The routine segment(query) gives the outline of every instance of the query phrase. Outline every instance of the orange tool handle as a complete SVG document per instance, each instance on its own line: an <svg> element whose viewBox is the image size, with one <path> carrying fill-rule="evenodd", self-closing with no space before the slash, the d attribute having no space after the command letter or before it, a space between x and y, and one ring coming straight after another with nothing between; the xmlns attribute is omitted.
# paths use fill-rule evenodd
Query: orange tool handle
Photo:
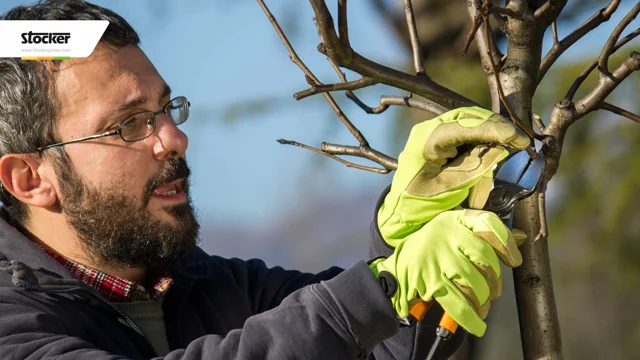
<svg viewBox="0 0 640 360"><path fill-rule="evenodd" d="M427 302L420 300L419 300L410 305L409 313L418 321L421 321L428 311L433 304L435 300L430 300L432 301Z"/></svg>
<svg viewBox="0 0 640 360"><path fill-rule="evenodd" d="M409 313L418 321L422 320L433 304L435 300L432 300L428 302L422 301L418 301L413 304L410 308ZM459 325L445 312L442 317L440 321L439 326L449 331L454 335Z"/></svg>
<svg viewBox="0 0 640 360"><path fill-rule="evenodd" d="M450 334L455 334L456 330L457 330L458 326L457 322L450 317L448 313L445 312L442 317L439 324L440 327L445 329L452 333Z"/></svg>

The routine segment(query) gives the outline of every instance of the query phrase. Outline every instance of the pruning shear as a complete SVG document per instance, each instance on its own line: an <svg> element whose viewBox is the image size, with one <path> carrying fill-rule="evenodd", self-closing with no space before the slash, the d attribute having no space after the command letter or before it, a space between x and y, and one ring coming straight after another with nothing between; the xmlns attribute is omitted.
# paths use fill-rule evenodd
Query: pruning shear
<svg viewBox="0 0 640 360"><path fill-rule="evenodd" d="M533 160L527 151L523 150L511 155L498 165L494 181L494 187L491 191L483 210L492 211L510 228L512 227L514 209L517 202L532 195L536 190L544 169L544 158L541 150L536 153L537 157ZM436 331L437 337L428 354L427 360L431 360L440 341L449 339L456 332L458 324L445 312ZM421 300L413 303L410 309L410 323L421 321L435 300L427 302Z"/></svg>

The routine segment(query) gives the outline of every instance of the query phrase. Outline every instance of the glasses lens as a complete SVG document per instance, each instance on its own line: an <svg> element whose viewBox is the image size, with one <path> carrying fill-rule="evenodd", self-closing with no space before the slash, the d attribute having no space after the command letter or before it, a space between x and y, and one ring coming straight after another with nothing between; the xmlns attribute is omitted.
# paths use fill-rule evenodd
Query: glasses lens
<svg viewBox="0 0 640 360"><path fill-rule="evenodd" d="M126 141L135 141L143 139L149 136L153 133L155 126L155 120L153 112L143 112L134 115L122 122L120 127L122 139Z"/></svg>
<svg viewBox="0 0 640 360"><path fill-rule="evenodd" d="M187 119L189 115L189 104L186 97L181 96L175 98L171 100L166 109L167 113L173 120L177 125L184 123Z"/></svg>

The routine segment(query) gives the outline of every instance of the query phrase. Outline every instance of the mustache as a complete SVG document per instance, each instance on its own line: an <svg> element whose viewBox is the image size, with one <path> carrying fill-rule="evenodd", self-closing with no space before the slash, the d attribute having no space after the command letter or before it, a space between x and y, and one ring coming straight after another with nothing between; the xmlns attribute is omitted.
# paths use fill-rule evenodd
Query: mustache
<svg viewBox="0 0 640 360"><path fill-rule="evenodd" d="M163 167L146 182L144 193L143 204L147 205L151 198L154 189L179 179L184 178L181 184L182 190L188 195L189 180L188 182L191 171L185 159L181 158L176 159L172 158L166 160Z"/></svg>

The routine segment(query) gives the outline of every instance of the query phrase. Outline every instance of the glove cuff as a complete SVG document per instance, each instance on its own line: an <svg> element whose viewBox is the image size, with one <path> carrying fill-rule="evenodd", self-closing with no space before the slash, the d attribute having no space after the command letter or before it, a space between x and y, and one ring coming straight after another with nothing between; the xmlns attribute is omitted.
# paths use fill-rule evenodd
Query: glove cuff
<svg viewBox="0 0 640 360"><path fill-rule="evenodd" d="M378 257L368 261L367 263L374 274L379 281L381 286L387 297L392 298L397 291L398 287L398 283L394 276L389 272L384 270L379 272L378 264L386 259L386 257Z"/></svg>

